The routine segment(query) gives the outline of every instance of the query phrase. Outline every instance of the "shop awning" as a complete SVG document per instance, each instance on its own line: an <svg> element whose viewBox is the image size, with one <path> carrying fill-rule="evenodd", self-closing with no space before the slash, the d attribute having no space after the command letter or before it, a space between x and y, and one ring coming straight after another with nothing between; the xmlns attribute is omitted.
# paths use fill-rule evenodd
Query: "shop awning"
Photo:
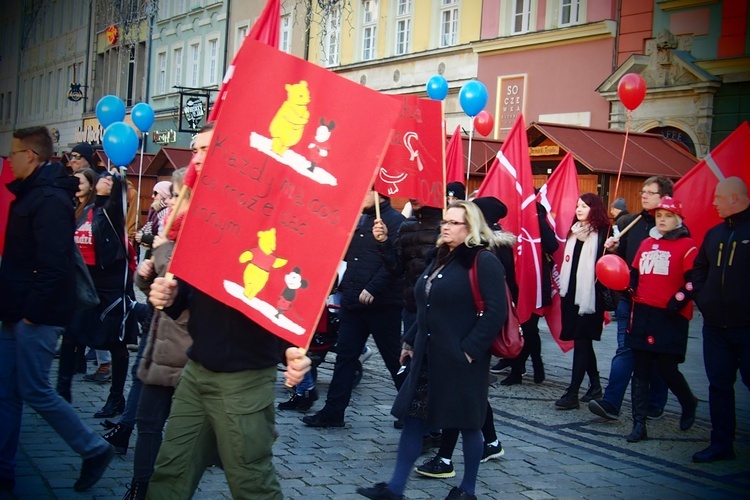
<svg viewBox="0 0 750 500"><path fill-rule="evenodd" d="M526 128L530 147L546 145L558 145L561 149L561 157L568 151L572 152L577 162L594 173L617 174L621 160L626 132L618 130L594 129L585 127L534 122ZM698 163L698 159L688 152L683 146L658 134L638 133L630 132L622 170L623 175L648 177L654 175L660 175L672 178L680 178Z"/></svg>
<svg viewBox="0 0 750 500"><path fill-rule="evenodd" d="M192 150L187 148L170 147L164 146L160 150L155 156L149 168L149 175L163 175L162 170L167 169L177 169L188 166L192 156Z"/></svg>

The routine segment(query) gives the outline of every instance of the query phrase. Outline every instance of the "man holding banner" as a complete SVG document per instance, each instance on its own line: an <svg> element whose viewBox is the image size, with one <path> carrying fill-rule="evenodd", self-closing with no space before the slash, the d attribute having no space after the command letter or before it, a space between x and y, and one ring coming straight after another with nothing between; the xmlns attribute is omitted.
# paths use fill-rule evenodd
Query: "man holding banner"
<svg viewBox="0 0 750 500"><path fill-rule="evenodd" d="M193 339L188 361L174 396L169 422L148 489L150 498L190 498L217 449L222 459L232 495L236 498L252 498L261 495L265 498L283 498L272 462L272 447L274 440L274 385L280 346L279 339L243 314L182 281L158 277L152 286L149 299L155 307L164 307L167 314L176 320L185 309L192 311L188 329ZM285 374L287 384L294 385L300 382L310 366L310 361L299 348L286 349L287 370ZM201 145L195 155L200 168L212 138L213 129L209 128L199 134L195 144Z"/></svg>

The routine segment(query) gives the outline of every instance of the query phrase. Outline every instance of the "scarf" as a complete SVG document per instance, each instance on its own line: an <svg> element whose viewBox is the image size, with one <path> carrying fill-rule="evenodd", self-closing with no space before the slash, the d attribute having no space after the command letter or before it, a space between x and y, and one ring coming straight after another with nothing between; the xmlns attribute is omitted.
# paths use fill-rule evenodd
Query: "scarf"
<svg viewBox="0 0 750 500"><path fill-rule="evenodd" d="M576 222L571 229L571 234L568 238L566 243L560 277L560 296L565 297L567 293L572 269L573 252L577 241L584 241L576 271L576 287L574 303L579 306L579 315L595 313L596 308L595 279L596 281L595 270L598 240L598 233L589 225L583 226L580 222Z"/></svg>
<svg viewBox="0 0 750 500"><path fill-rule="evenodd" d="M187 213L188 212L184 211L178 214L177 214L170 228L167 236L170 241L176 241L185 218Z"/></svg>

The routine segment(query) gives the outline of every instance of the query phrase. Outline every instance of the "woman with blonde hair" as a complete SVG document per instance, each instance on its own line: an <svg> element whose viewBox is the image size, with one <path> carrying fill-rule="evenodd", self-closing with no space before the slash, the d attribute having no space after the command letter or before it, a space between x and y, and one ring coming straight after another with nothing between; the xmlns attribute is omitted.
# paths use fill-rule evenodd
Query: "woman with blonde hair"
<svg viewBox="0 0 750 500"><path fill-rule="evenodd" d="M477 475L484 448L482 429L486 414L489 380L487 375L491 357L489 348L507 317L505 288L500 286L504 279L504 268L493 252L485 251L494 237L478 207L473 202L457 201L450 206L441 225L436 254L416 284L417 322L404 336L401 364L408 367L409 372L397 396L391 411L394 416L403 420L404 424L399 444L396 466L390 481L357 490L363 496L375 499L402 498L408 477L422 449L423 436L430 428L459 428L462 435L465 469L461 484L451 490L447 498L476 498L474 494ZM477 267L478 287L485 305L484 315L479 316L474 300L469 276L472 265ZM385 233L385 226L377 221L372 232L377 239Z"/></svg>

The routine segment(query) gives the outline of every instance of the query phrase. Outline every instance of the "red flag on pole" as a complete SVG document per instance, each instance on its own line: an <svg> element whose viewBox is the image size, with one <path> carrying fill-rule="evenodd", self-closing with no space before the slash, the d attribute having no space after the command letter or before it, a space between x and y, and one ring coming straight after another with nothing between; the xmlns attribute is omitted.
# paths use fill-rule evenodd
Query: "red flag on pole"
<svg viewBox="0 0 750 500"><path fill-rule="evenodd" d="M279 41L281 0L269 0L261 14L254 24L251 30L244 40L253 40L261 42L278 49L279 45ZM222 105L226 98L226 94L234 72L235 64L246 45L243 39L243 44L237 52L231 64L228 68L223 81L217 98L210 112L208 120L209 123L217 119Z"/></svg>
<svg viewBox="0 0 750 500"><path fill-rule="evenodd" d="M442 148L445 140L442 124L442 102L428 99L420 99L414 96L396 96L402 107L402 113L396 124L392 141L386 153L375 181L375 190L381 194L419 200L421 204L433 207L442 207L444 203L444 193L442 163Z"/></svg>
<svg viewBox="0 0 750 500"><path fill-rule="evenodd" d="M508 208L508 215L503 221L503 227L518 236L518 242L516 260L516 277L519 289L519 295L517 307L520 323L527 321L533 312L542 306L541 287L542 257L539 227L527 137L523 117L520 113L510 132L497 155L478 191L477 197L493 196L504 202Z"/></svg>
<svg viewBox="0 0 750 500"><path fill-rule="evenodd" d="M579 193L577 173L572 154L569 151L539 191L537 199L547 210L547 222L555 233L559 244L558 249L553 255L552 272L552 303L536 313L544 316L553 337L564 353L573 348L573 342L560 340L561 326L561 305L559 273L562 263L567 235L574 217L576 205Z"/></svg>
<svg viewBox="0 0 750 500"><path fill-rule="evenodd" d="M716 187L718 182L726 178L735 176L741 178L750 186L750 127L746 120L700 162L675 184L674 197L683 202L683 212L685 223L697 245L701 245L706 231L722 221L712 205Z"/></svg>
<svg viewBox="0 0 750 500"><path fill-rule="evenodd" d="M5 235L7 227L10 205L15 197L7 188L6 185L14 180L14 177L10 167L10 163L7 159L2 159L0 165L0 250L0 257L4 250Z"/></svg>
<svg viewBox="0 0 750 500"><path fill-rule="evenodd" d="M242 42L242 45L235 55L225 75L217 97L209 114L207 123L211 123L217 119L221 108L226 98L230 83L235 70L236 63L240 60L240 56L246 45L244 41L249 39L261 42L278 49L279 45L279 33L281 0L269 0L261 14L254 24L252 29ZM184 184L193 189L197 177L197 173L194 165L191 159L184 180Z"/></svg>
<svg viewBox="0 0 750 500"><path fill-rule="evenodd" d="M446 148L446 183L457 182L464 184L466 183L465 166L462 143L461 128L459 124L455 130Z"/></svg>

